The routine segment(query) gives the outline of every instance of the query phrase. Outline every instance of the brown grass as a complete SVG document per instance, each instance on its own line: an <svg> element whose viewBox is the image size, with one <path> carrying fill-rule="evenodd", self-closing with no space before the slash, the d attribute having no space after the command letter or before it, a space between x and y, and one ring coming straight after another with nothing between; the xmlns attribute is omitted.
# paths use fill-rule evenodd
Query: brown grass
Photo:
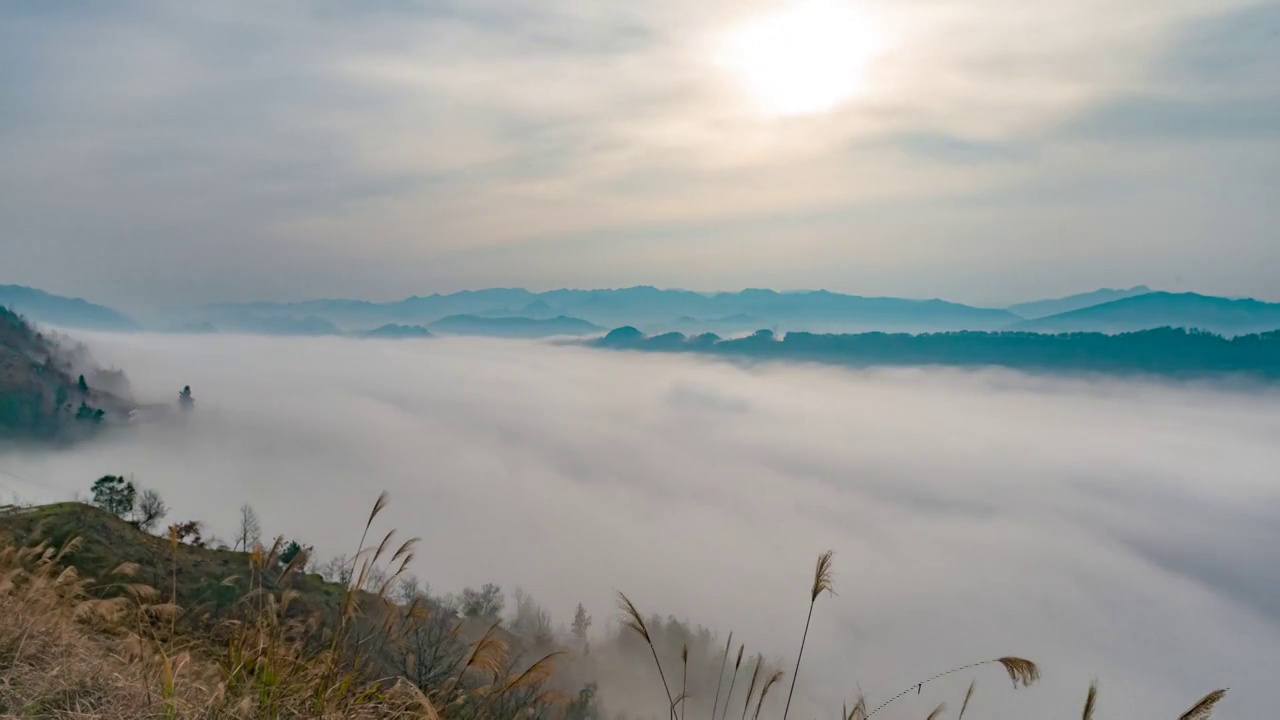
<svg viewBox="0 0 1280 720"><path fill-rule="evenodd" d="M280 567L282 541L244 553L196 552L174 539L145 538L159 543L138 557L169 562L160 570L136 559L115 560L76 537L18 546L11 528L0 534L0 716L67 718L427 718L431 720L487 720L564 717L569 700L548 688L563 653L549 652L526 666L517 666L509 637L496 623L421 686L379 671L378 653L398 652L405 625L439 611L414 601L404 608L390 603L385 594L411 561L417 538L395 545L391 531L370 547L364 545L387 499L384 493L373 506L351 565L351 582L337 589L331 605L307 601L312 596L331 597L302 572L305 557ZM957 667L911 685L868 712L865 697L841 712L841 720L866 720L905 695L943 677L998 663L1017 690L1040 680L1040 669L1027 658L1007 656ZM683 720L688 693L689 647L681 646L682 692L673 698L653 639L641 613L625 594L618 593L623 624L646 641L666 693L669 718ZM218 585L237 594L228 607L188 606L184 602L195 596L190 571L213 558L219 572L228 556L244 563L237 575L227 575ZM754 720L783 673L767 668L757 653L741 716L745 720L758 687ZM820 555L809 591L809 620L818 595L832 590L832 554ZM1222 688L1199 699L1179 720L1207 720L1228 691ZM720 719L728 712L746 646L740 644ZM1092 720L1097 702L1097 682L1090 685L1081 718ZM118 533L121 529L90 514L81 527ZM711 719L720 705L720 691L732 636L724 650ZM102 578L95 583L72 562L93 562ZM971 681L956 720L962 720L977 687ZM360 590L385 567L387 576L372 593ZM444 635L451 642L459 640L460 622ZM798 670L809 626L808 619L796 663ZM941 704L928 718L936 720L944 710ZM195 587L208 594L207 577Z"/></svg>
<svg viewBox="0 0 1280 720"><path fill-rule="evenodd" d="M76 537L56 546L44 541L23 549L12 543L12 533L0 551L0 716L67 718L418 718L483 720L520 715L535 708L554 708L557 699L543 690L561 653L550 653L521 670L511 671L513 660L505 642L494 633L486 633L438 685L419 688L399 678L380 675L374 660L380 617L389 617L394 606L384 597L390 581L371 594L358 589L374 568L387 565L391 580L399 576L412 558L413 539L391 552L393 534L387 533L377 546L357 548L353 582L341 590L335 613L301 606L305 593L293 586L306 559L296 558L280 569L280 542L239 555L247 566L241 576L223 581L240 595L215 624L203 624L177 601L183 593L187 547L173 538L159 541L165 551L151 556L169 559L162 590L138 580L143 564L134 561L116 562L97 584L68 564L85 545ZM365 537L387 500L379 497L365 527ZM427 611L410 607L405 615Z"/></svg>
<svg viewBox="0 0 1280 720"><path fill-rule="evenodd" d="M727 664L727 660L733 637L733 632L731 631L728 636L722 658L722 663L717 680L716 692L711 715L712 720L716 719L716 712L718 708L724 673Z"/></svg>
<svg viewBox="0 0 1280 720"><path fill-rule="evenodd" d="M1005 656L959 666L914 683L868 712L865 697L860 695L851 710L847 705L841 710L841 720L866 720L914 690L917 694L923 691L924 686L944 677L983 666L999 664L1011 680L1014 689L1029 687L1042 677L1039 668L1033 661L1017 656ZM782 719L786 720L816 600L824 592L834 595L833 582L832 551L826 551L819 556L815 566L812 584L809 588L809 609L786 706ZM1209 720L1214 708L1223 698L1228 690L1222 689L1206 695L1181 716L1179 720ZM623 622L648 640L648 633L637 609L623 596L625 612ZM763 664L763 657L758 654L744 702L742 720L746 720L746 716ZM775 671L769 676L761 690L753 720L757 720L769 689L783 677L781 671ZM1083 720L1092 720L1097 698L1096 680L1090 687L1083 713ZM740 645L725 706L727 712L745 646ZM971 682L964 697L957 720L962 720L973 697L977 680ZM927 716L927 720L937 720L945 710L945 703L941 703ZM721 681L723 677L723 668L732 639L731 634L722 660ZM716 719L713 705L712 720ZM717 685L717 703L719 696L719 685Z"/></svg>
<svg viewBox="0 0 1280 720"><path fill-rule="evenodd" d="M1180 716L1179 720L1206 720L1211 717L1214 707L1222 700L1228 689L1219 689L1208 694L1202 698L1182 715Z"/></svg>
<svg viewBox="0 0 1280 720"><path fill-rule="evenodd" d="M1082 720L1092 720L1096 706L1097 694L1097 681L1095 680L1090 685L1082 712Z"/></svg>
<svg viewBox="0 0 1280 720"><path fill-rule="evenodd" d="M667 697L670 717L674 720L675 716L675 706L676 702L672 695L666 680L664 672L651 636L642 616L636 607L624 593L618 592L619 606L623 613L622 619L624 625L640 635L645 641L650 649Z"/></svg>
<svg viewBox="0 0 1280 720"><path fill-rule="evenodd" d="M741 665L745 648L745 644L740 644L736 658L731 682L724 706L721 712L721 720L726 716L736 683L736 679Z"/></svg>

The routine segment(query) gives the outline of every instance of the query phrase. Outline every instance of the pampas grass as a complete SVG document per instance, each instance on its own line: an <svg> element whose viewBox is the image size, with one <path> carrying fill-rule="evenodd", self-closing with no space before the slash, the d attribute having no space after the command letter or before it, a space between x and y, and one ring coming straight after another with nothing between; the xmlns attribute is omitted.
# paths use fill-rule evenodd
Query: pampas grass
<svg viewBox="0 0 1280 720"><path fill-rule="evenodd" d="M668 699L669 713L672 720L675 718L675 701L672 696L653 641L648 629L639 611L624 593L618 591L619 607L622 612L622 620L624 625L632 630L642 637L648 645L650 649Z"/></svg>
<svg viewBox="0 0 1280 720"><path fill-rule="evenodd" d="M680 697L680 719L684 720L688 686L688 644L683 642L681 650L682 674L682 685Z"/></svg>
<svg viewBox="0 0 1280 720"><path fill-rule="evenodd" d="M771 687L783 678L783 672L779 669L770 674L763 685L758 699L756 711L753 716L753 720L758 720L764 702Z"/></svg>
<svg viewBox="0 0 1280 720"><path fill-rule="evenodd" d="M726 716L732 696L733 691L736 683L736 679L742 662L745 644L740 644L737 654L729 690L723 710L721 712L721 720Z"/></svg>
<svg viewBox="0 0 1280 720"><path fill-rule="evenodd" d="M763 664L763 658L762 654L757 654L755 666L752 673L750 682L748 686L746 697L744 701L744 707L741 720L745 720L753 693Z"/></svg>
<svg viewBox="0 0 1280 720"><path fill-rule="evenodd" d="M1203 697L1193 706L1180 716L1179 720L1208 720L1212 715L1214 707L1222 700L1228 689L1220 689L1212 692Z"/></svg>
<svg viewBox="0 0 1280 720"><path fill-rule="evenodd" d="M1020 682L1024 687L1033 684L1040 676L1038 668L1032 661L1017 657L1007 656L1000 658L972 663L953 668L911 685L882 703L869 713L868 717L872 716L913 690L919 691L926 685L943 677L967 670L990 664L999 664L1003 667L1014 683L1016 689Z"/></svg>
<svg viewBox="0 0 1280 720"><path fill-rule="evenodd" d="M340 593L326 587L337 609L326 622L309 607L304 583L305 551L280 568L281 540L249 552L247 576L227 578L221 586L249 588L216 620L179 605L177 533L160 542L172 565L154 587L137 581L143 570L135 563L118 563L98 585L67 563L83 542L75 538L57 547L44 543L28 548L0 547L0 713L26 717L139 718L317 717L358 719L416 717L431 720L548 720L567 717L567 699L543 685L553 682L562 652L549 652L526 666L508 644L509 634L495 623L469 646L460 641L460 622L443 632L448 642L458 642L456 654L440 665L441 671L417 688L402 678L376 676L376 654L389 648L376 646L378 631L389 644L404 629L392 620L425 617L438 609L411 601L406 609L387 600L387 591L413 558L417 537L396 544L394 530L366 548L374 523L388 502L384 492L374 504ZM1038 682L1041 670L1029 659L1007 656L960 666L915 683L869 712L864 696L841 711L841 720L867 720L900 698L943 677L988 665L999 665L1016 690ZM686 720L691 650L687 642L680 647L681 693L673 698L650 628L626 594L618 593L623 625L646 641L666 694L670 720ZM783 671L765 667L762 653L756 653L740 719L760 720L767 697L783 679ZM819 555L809 589L810 605L783 716L789 711L817 597L832 590L832 553ZM725 720L746 650L740 642L724 703L719 702L733 634L723 650L711 720ZM1178 720L1209 720L1228 690L1222 688L1202 697ZM1098 692L1096 679L1089 687L1081 718L1093 720ZM964 720L977 683L971 680L955 720ZM940 720L946 707L940 704L926 720ZM189 632L203 621L205 636ZM693 653L696 689L699 653Z"/></svg>
<svg viewBox="0 0 1280 720"><path fill-rule="evenodd" d="M963 701L958 715L957 716L957 720L962 720L976 688L976 680L972 680L969 686Z"/></svg>
<svg viewBox="0 0 1280 720"><path fill-rule="evenodd" d="M107 583L96 584L65 563L82 543L78 538L55 548L45 543L29 548L0 545L0 668L0 714L28 717L95 718L348 718L359 719L416 717L431 720L497 720L501 718L554 717L559 699L542 685L550 681L561 652L549 653L522 670L509 673L513 660L505 641L491 629L434 686L417 688L398 678L380 677L373 656L396 638L375 636L391 627L381 616L394 607L385 595L389 582L366 592L361 584L381 562L392 565L394 580L412 557L416 539L395 545L389 532L375 546L363 547L388 499L383 493L369 515L349 580L334 597L335 611L326 615L323 599L332 588L314 596L321 604L298 609L305 596L290 583L300 578L306 557L301 553L286 565L278 560L282 541L247 553L247 579L225 578L218 587L248 587L217 620L178 605L180 544L174 534L161 542L172 568L164 568L163 591L135 581L143 568L124 562L105 572ZM414 602L406 613L427 613Z"/></svg>
<svg viewBox="0 0 1280 720"><path fill-rule="evenodd" d="M1082 713L1082 720L1092 720L1096 705L1097 695L1097 682L1095 679L1089 687Z"/></svg>
<svg viewBox="0 0 1280 720"><path fill-rule="evenodd" d="M832 583L832 565L833 551L829 550L819 556L815 565L814 576L810 592L811 599L802 639L782 720L786 720L797 680L814 606L819 595L824 591L830 594L834 594Z"/></svg>
<svg viewBox="0 0 1280 720"><path fill-rule="evenodd" d="M730 649L733 637L733 633L731 630L726 641L725 649L722 658L722 663L718 677L715 697L711 714L712 720L715 719L718 707L724 672L727 665L727 659Z"/></svg>

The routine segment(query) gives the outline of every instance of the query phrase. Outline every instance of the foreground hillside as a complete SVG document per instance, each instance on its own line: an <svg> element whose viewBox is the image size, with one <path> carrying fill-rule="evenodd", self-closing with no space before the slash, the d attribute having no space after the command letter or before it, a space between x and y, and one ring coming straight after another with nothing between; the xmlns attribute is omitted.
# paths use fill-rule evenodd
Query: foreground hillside
<svg viewBox="0 0 1280 720"><path fill-rule="evenodd" d="M550 664L526 661L513 636L498 628L447 620L426 602L392 603L388 589L411 557L412 542L364 547L352 564L349 585L304 572L305 550L284 563L281 542L246 553L193 545L187 529L172 525L169 539L152 536L112 513L75 502L32 508L5 508L0 514L0 665L0 712L1 716L102 718L135 717L487 717L542 716Z"/></svg>
<svg viewBox="0 0 1280 720"><path fill-rule="evenodd" d="M627 699L612 707L613 717L681 717L692 700L695 718L720 706L745 716L787 717L793 694L780 709L787 671L758 653L744 662L745 644L739 644L732 663L733 633L722 646L709 631L644 614L620 593L621 626L599 643L588 638L591 619L579 605L570 637L558 639L546 613L520 593L509 631L500 616L501 596L494 585L483 588L474 615L420 593L395 598L390 591L411 561L416 540L394 543L394 533L370 532L386 501L382 495L370 513L359 547L337 583L308 572L307 550L284 554L281 541L245 553L204 547L190 523L171 525L168 540L142 532L149 519L128 520L99 508L76 503L0 510L0 715L12 717L87 718L426 718L432 720L595 720L606 717L610 692ZM1008 656L971 663L920 681L871 705L861 694L840 712L839 720L863 720L943 676L1001 669L1016 687L1035 684L1041 673L1032 661ZM833 591L832 553L819 556L807 594L810 620L814 604ZM1226 691L1207 694L1181 718L1206 720ZM1099 697L1092 686L1085 697L1083 718L1090 718ZM800 673L808 623L792 673ZM976 685L971 684L960 708L968 705ZM749 677L744 698L733 692Z"/></svg>

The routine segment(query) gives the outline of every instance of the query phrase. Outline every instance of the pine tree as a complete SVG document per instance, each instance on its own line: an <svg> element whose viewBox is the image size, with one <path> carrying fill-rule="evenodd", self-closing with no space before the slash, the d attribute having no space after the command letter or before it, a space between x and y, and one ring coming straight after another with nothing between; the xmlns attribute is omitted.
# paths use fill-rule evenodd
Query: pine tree
<svg viewBox="0 0 1280 720"><path fill-rule="evenodd" d="M136 490L133 484L120 476L107 475L98 479L92 486L93 500L94 504L101 508L118 516L122 517L133 511L136 494Z"/></svg>
<svg viewBox="0 0 1280 720"><path fill-rule="evenodd" d="M587 647L587 632L592 623L592 618L587 613L583 605L579 603L576 609L572 624L572 632L584 649Z"/></svg>

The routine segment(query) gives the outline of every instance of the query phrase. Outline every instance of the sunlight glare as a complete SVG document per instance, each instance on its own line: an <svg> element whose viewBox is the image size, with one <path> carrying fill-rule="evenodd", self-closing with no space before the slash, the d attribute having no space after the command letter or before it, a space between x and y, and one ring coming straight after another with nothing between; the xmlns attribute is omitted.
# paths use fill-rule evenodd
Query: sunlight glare
<svg viewBox="0 0 1280 720"><path fill-rule="evenodd" d="M753 98L763 113L773 115L795 115L825 112L856 96L864 89L867 67L885 48L886 42L864 15L840 0L810 0L787 6L771 13L749 20L724 36L716 54L716 62L731 72Z"/></svg>

